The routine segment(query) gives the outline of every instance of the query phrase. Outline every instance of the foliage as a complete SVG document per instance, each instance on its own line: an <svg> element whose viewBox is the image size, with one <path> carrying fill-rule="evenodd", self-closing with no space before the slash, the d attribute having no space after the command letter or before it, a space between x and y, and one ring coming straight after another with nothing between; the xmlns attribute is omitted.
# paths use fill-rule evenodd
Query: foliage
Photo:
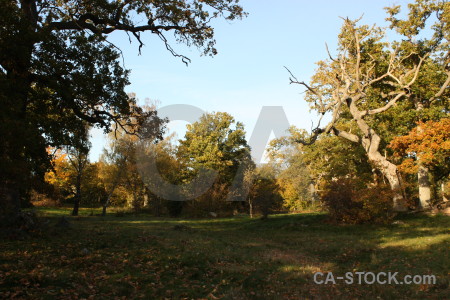
<svg viewBox="0 0 450 300"><path fill-rule="evenodd" d="M139 172L136 157L137 148L139 144L144 144L153 149L152 145L163 139L166 121L159 118L148 119L135 128L138 134L129 134L133 127L132 124L128 126L116 126L115 131L109 134L109 138L110 142L100 159L100 177L106 191L106 196L103 202L104 214L106 214L106 209L110 204L117 205L125 205L137 211L148 205L148 192ZM137 116L137 120L146 115L156 115L156 107L153 105L145 105L141 107L142 115Z"/></svg>
<svg viewBox="0 0 450 300"><path fill-rule="evenodd" d="M250 149L245 138L245 133L243 124L235 121L233 117L227 113L221 112L203 114L199 121L187 126L187 130L184 139L180 140L177 150L176 157L180 164L181 170L181 179L184 183L189 182L196 176L201 169L208 169L217 171L217 176L213 187L204 195L194 200L190 205L192 207L197 207L201 210L193 214L206 214L211 211L216 212L223 210L230 212L231 205L224 203L231 185L236 180L242 183L242 179L238 171L243 167L245 170L247 164L252 164L250 156Z"/></svg>
<svg viewBox="0 0 450 300"><path fill-rule="evenodd" d="M219 181L229 183L231 183L238 169L242 162L250 156L250 149L245 138L245 133L243 124L235 121L233 117L227 113L221 112L204 114L199 121L187 125L187 131L184 138L180 142L177 153L177 157L182 164L185 171L185 175L187 180L191 179L197 173L200 168L210 169L218 171L219 175Z"/></svg>
<svg viewBox="0 0 450 300"><path fill-rule="evenodd" d="M173 141L174 135L170 135L156 144L151 145L148 151L155 153L156 165L160 176L166 181L172 184L178 184L182 182L181 164L176 157L177 149ZM153 194L149 189L148 194L149 199L148 206L156 216L160 216L165 212L164 209L167 209L168 214L173 217L178 217L181 213L186 204L179 201L171 201L162 199L158 196Z"/></svg>
<svg viewBox="0 0 450 300"><path fill-rule="evenodd" d="M70 193L70 175L71 177L69 162L67 156L67 154L60 149L56 149L48 148L48 152L53 152L52 166L52 170L45 174L45 181L53 187L53 192L51 197L61 200L65 199Z"/></svg>
<svg viewBox="0 0 450 300"><path fill-rule="evenodd" d="M396 210L405 210L406 206L399 191L401 185L396 166L387 155L386 146L392 137L409 131L418 119L440 119L449 111L448 100L448 86L450 82L450 73L448 67L449 32L448 21L449 4L444 1L428 1L418 0L408 6L408 15L399 20L400 6L387 8L388 20L391 24L391 29L395 29L401 36L397 41L388 41L386 29L375 26L359 25L360 19L354 20L345 19L338 40L337 55L329 54L329 59L317 62L318 68L309 85L300 81L291 73L291 83L302 85L306 88L306 100L312 109L320 115L321 121L324 115L329 114L331 118L327 125L321 126L320 121L307 140L303 137L296 140L301 144L310 145L317 141L320 134L333 134L361 146L372 165L388 180L392 190L397 191L394 200ZM430 27L429 22L435 22Z"/></svg>
<svg viewBox="0 0 450 300"><path fill-rule="evenodd" d="M273 140L269 152L273 161L280 161L281 169L277 178L281 190L281 194L284 199L284 206L292 211L299 210L311 205L316 198L316 190L322 185L337 178L348 176L353 176L357 177L362 181L369 183L373 180L373 170L362 148L356 147L350 142L335 136L329 135L323 135L317 138L314 144L306 146L300 145L296 142L297 139L306 138L306 133L292 126L289 136Z"/></svg>
<svg viewBox="0 0 450 300"><path fill-rule="evenodd" d="M136 100L125 93L129 72L122 67L121 51L106 39L113 32L122 32L137 39L140 51L142 45L141 34L147 32L159 37L167 50L187 63L190 59L175 52L165 34L172 32L178 42L201 49L204 54L216 55L214 32L211 21L218 18L230 20L239 19L246 16L237 0L153 1L149 0L129 1L72 1L38 0L20 1L7 0L2 2L2 9L0 13L0 94L0 158L2 162L0 169L0 191L2 202L0 215L19 209L19 201L26 191L31 177L42 177L49 168L51 159L45 151L48 146L57 147L74 144L74 131L82 129L86 122L110 132L114 126L138 127L149 119L157 118L155 110L144 115L141 108L135 105ZM144 18L145 24L140 23Z"/></svg>
<svg viewBox="0 0 450 300"><path fill-rule="evenodd" d="M210 189L200 196L195 199L191 201L187 201L185 210L184 211L186 216L195 217L211 217L210 213L214 213L218 216L222 217L231 216L233 212L234 205L233 201L226 201L229 191L229 184L216 182Z"/></svg>
<svg viewBox="0 0 450 300"><path fill-rule="evenodd" d="M101 163L89 163L84 155L81 157L74 156L69 159L72 154L68 154L68 152L60 149L49 149L49 152L53 152L52 166L52 170L45 174L46 183L52 187L52 191L48 193L48 197L61 204L65 204L73 201L76 196L77 185L80 184L81 196L80 203L88 207L98 207L102 202L106 196L105 188L103 183L100 179L99 174ZM82 167L81 176L79 179L79 169L78 158L82 164L86 164Z"/></svg>
<svg viewBox="0 0 450 300"><path fill-rule="evenodd" d="M271 140L268 152L270 161L270 164L274 166L274 172L279 189L280 194L283 199L283 208L287 209L292 212L298 212L311 205L315 198L314 191L314 180L311 175L312 170L306 164L304 158L304 149L296 144L292 144L287 138L283 138L279 139Z"/></svg>
<svg viewBox="0 0 450 300"><path fill-rule="evenodd" d="M389 146L394 150L395 157L400 158L405 158L400 166L401 170L407 173L417 173L418 164L417 157L420 153L420 162L433 170L439 170L445 173L440 176L445 176L449 174L450 156L450 118L444 118L438 121L419 122L416 127L411 130L407 135L396 137L392 140Z"/></svg>
<svg viewBox="0 0 450 300"><path fill-rule="evenodd" d="M249 187L248 203L250 207L250 216L253 217L253 215L257 213L261 214L263 219L266 219L270 213L281 209L283 205L283 200L281 196L280 189L276 179L276 173L272 164L263 164L254 169L248 169L244 177L244 179Z"/></svg>
<svg viewBox="0 0 450 300"><path fill-rule="evenodd" d="M373 185L367 186L359 180L350 178L339 178L326 183L322 186L320 194L321 200L328 211L332 221L339 223L349 224L372 223L387 223L391 221L394 215L392 213L392 198L393 194L389 187L385 185Z"/></svg>

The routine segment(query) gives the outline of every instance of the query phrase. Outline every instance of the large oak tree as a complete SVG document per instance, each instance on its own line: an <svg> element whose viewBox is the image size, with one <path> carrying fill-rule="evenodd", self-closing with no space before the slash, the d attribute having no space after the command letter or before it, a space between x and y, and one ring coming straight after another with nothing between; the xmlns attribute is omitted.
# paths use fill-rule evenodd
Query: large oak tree
<svg viewBox="0 0 450 300"><path fill-rule="evenodd" d="M403 20L397 18L399 7L388 8L389 20L392 26L402 36L399 41L389 42L384 29L376 26L359 25L357 21L346 19L338 38L338 50L335 56L330 55L329 59L318 63L318 70L309 84L299 80L292 74L291 83L303 85L307 90L307 100L312 108L321 115L330 114L332 120L325 126L319 125L314 129L310 140L298 139L301 144L313 144L321 133L335 135L360 145L365 151L369 160L386 178L397 193L394 199L394 209L405 211L406 207L401 191L401 183L397 167L381 152L388 142L383 139L380 121L399 105L412 104L413 110L420 111L420 105L437 105L443 107L442 103L447 102L445 96L450 82L449 61L449 34L450 4L440 1L430 1L418 0L409 6L409 15ZM423 87L422 83L427 74L438 71L439 76L432 76L433 85L428 84L427 93L420 93ZM436 16L436 21L429 32L433 33L431 37L423 38L426 26L432 14Z"/></svg>
<svg viewBox="0 0 450 300"><path fill-rule="evenodd" d="M6 216L19 209L19 200L25 189L27 178L43 172L48 167L49 158L45 150L48 145L57 147L70 143L73 128L82 128L89 123L109 131L113 124L129 125L136 115L142 115L133 98L128 97L123 88L128 84L128 71L124 69L121 63L119 50L106 40L109 34L118 31L125 32L137 41L140 52L142 44L141 34L148 33L158 36L170 52L187 63L190 59L175 52L165 35L173 32L178 42L200 48L205 54L212 55L218 53L214 47L214 31L209 22L216 18L235 19L245 15L237 0L73 0L66 1L48 0L3 0L0 15L0 156L1 163L0 174L1 215ZM146 117L156 118L155 112Z"/></svg>

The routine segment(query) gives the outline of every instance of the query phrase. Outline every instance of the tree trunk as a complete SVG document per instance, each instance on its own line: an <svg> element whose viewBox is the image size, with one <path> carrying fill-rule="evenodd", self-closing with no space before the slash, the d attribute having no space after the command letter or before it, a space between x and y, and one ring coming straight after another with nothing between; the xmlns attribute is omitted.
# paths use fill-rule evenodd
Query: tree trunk
<svg viewBox="0 0 450 300"><path fill-rule="evenodd" d="M371 145L367 148L368 157L371 162L373 162L376 167L383 175L388 181L392 191L394 192L393 205L394 211L402 212L407 210L406 202L404 196L402 192L402 188L401 179L399 175L397 166L386 159L378 150L371 147L374 144L378 144L377 139L375 134L370 142L363 138L363 145Z"/></svg>
<svg viewBox="0 0 450 300"><path fill-rule="evenodd" d="M0 218L7 223L15 220L20 210L20 201L22 192L26 190L27 180L29 176L29 157L27 157L29 137L34 133L28 127L28 123L26 119L26 112L31 84L30 77L30 66L34 44L34 33L36 29L35 7L35 1L23 0L19 2L23 17L17 24L19 31L8 41L11 48L1 49L10 54L3 58L2 62L6 76L2 80L2 89L0 97L0 104L3 111L0 115L0 121L2 125L0 129L0 158L2 166L0 168Z"/></svg>
<svg viewBox="0 0 450 300"><path fill-rule="evenodd" d="M103 204L102 211L102 216L106 216L107 207L109 203L109 197L108 200Z"/></svg>
<svg viewBox="0 0 450 300"><path fill-rule="evenodd" d="M74 207L72 212L72 216L78 216L79 210L80 199L76 196L75 198Z"/></svg>
<svg viewBox="0 0 450 300"><path fill-rule="evenodd" d="M428 168L422 164L420 152L417 157L418 163L418 173L417 173L419 193L419 208L426 210L431 208L431 202L432 194L430 177ZM423 110L424 106L420 103L416 103L416 109L419 111ZM422 127L419 125L417 129L418 133L422 133L423 131Z"/></svg>
<svg viewBox="0 0 450 300"><path fill-rule="evenodd" d="M356 107L354 99L348 98L346 101L352 115L363 135L362 137L346 132L342 132L334 128L334 134L345 138L353 142L361 144L365 150L370 161L374 163L375 167L385 176L388 181L391 188L394 193L393 202L393 210L399 212L407 211L406 200L402 192L401 180L399 176L398 169L396 165L390 162L380 153L379 148L381 140L380 136L369 125L364 119L364 114Z"/></svg>
<svg viewBox="0 0 450 300"><path fill-rule="evenodd" d="M417 174L419 194L419 209L429 209L432 196L431 185L428 168L422 164L421 159L421 153L419 153L417 157L418 165L418 170ZM424 107L423 103L416 97L414 99L414 104L417 111L423 111ZM417 129L418 133L422 133L423 131L422 127L419 125Z"/></svg>
<svg viewBox="0 0 450 300"><path fill-rule="evenodd" d="M4 225L8 226L14 223L18 214L20 211L20 199L19 188L13 188L5 187L1 189L0 194L1 201L0 212L1 220L0 225Z"/></svg>
<svg viewBox="0 0 450 300"><path fill-rule="evenodd" d="M399 176L397 166L389 161L380 154L380 155L375 158L370 159L378 165L380 170L385 177L388 181L392 191L394 191L393 206L393 210L398 212L402 212L407 211L407 207L406 202L402 193L402 189L401 180Z"/></svg>
<svg viewBox="0 0 450 300"><path fill-rule="evenodd" d="M112 190L108 195L104 203L103 202L102 212L102 216L106 216L107 208L108 207L110 203L110 199L112 195L114 190Z"/></svg>
<svg viewBox="0 0 450 300"><path fill-rule="evenodd" d="M446 186L446 182L444 179L441 184L442 200L445 205L446 203L450 201L447 197L449 191L447 191Z"/></svg>
<svg viewBox="0 0 450 300"><path fill-rule="evenodd" d="M431 187L431 182L429 176L429 172L428 168L427 168L420 163L420 158L418 158L419 162L419 166L417 175L418 179L419 195L419 205L421 209L430 209L431 205L432 192Z"/></svg>
<svg viewBox="0 0 450 300"><path fill-rule="evenodd" d="M156 217L160 217L161 215L161 199L159 197L155 196L153 199L154 207L154 213Z"/></svg>
<svg viewBox="0 0 450 300"><path fill-rule="evenodd" d="M72 212L72 216L78 216L80 202L81 200L81 176L80 172L77 176L76 183L76 193L75 198L73 211Z"/></svg>

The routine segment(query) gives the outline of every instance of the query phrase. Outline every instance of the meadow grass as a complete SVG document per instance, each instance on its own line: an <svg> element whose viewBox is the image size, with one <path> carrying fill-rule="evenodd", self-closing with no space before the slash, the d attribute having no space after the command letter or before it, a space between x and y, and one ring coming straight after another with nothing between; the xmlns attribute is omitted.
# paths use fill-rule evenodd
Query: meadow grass
<svg viewBox="0 0 450 300"><path fill-rule="evenodd" d="M446 216L409 215L400 217L395 224L338 226L325 223L326 216L322 214L273 215L267 220L240 217L219 219L180 219L158 218L143 214L118 217L112 214L105 217L89 216L91 209L82 209L80 217L69 217L70 210L62 208L42 208L37 212L45 219L42 234L20 240L2 240L0 246L0 298L64 299L83 298L110 299L123 297L129 299L141 298L148 299L346 299L444 299L449 297L449 272L450 218ZM408 274L415 275L434 274L437 279L436 284L407 285L347 284L338 280L336 284L317 285L312 278L315 272L332 272L336 276L358 271L375 272L399 272L398 279ZM71 222L71 228L61 228L54 226L63 215Z"/></svg>

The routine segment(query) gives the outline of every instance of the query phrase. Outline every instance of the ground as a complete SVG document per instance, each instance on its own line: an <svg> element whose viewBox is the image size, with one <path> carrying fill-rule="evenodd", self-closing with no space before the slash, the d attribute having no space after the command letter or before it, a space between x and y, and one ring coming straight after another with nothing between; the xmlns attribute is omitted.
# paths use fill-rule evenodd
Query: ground
<svg viewBox="0 0 450 300"><path fill-rule="evenodd" d="M69 217L68 209L40 209L38 213L47 221L39 236L0 240L0 298L39 299L73 299L84 298L107 299L122 298L169 299L377 299L444 299L449 297L449 273L450 218L446 216L403 216L391 225L379 226L371 225L339 226L327 224L323 214L276 215L264 220L241 217L222 219L187 220L154 218L148 215L100 216L88 216L90 210L81 210L81 217ZM315 284L313 278L315 272L332 272L334 276L342 276L347 272L399 272L397 279L401 282L404 275L436 275L436 284L401 285L358 284L356 274L354 284L345 284L343 280L337 280L336 284ZM62 215L66 215L71 227L55 226Z"/></svg>

